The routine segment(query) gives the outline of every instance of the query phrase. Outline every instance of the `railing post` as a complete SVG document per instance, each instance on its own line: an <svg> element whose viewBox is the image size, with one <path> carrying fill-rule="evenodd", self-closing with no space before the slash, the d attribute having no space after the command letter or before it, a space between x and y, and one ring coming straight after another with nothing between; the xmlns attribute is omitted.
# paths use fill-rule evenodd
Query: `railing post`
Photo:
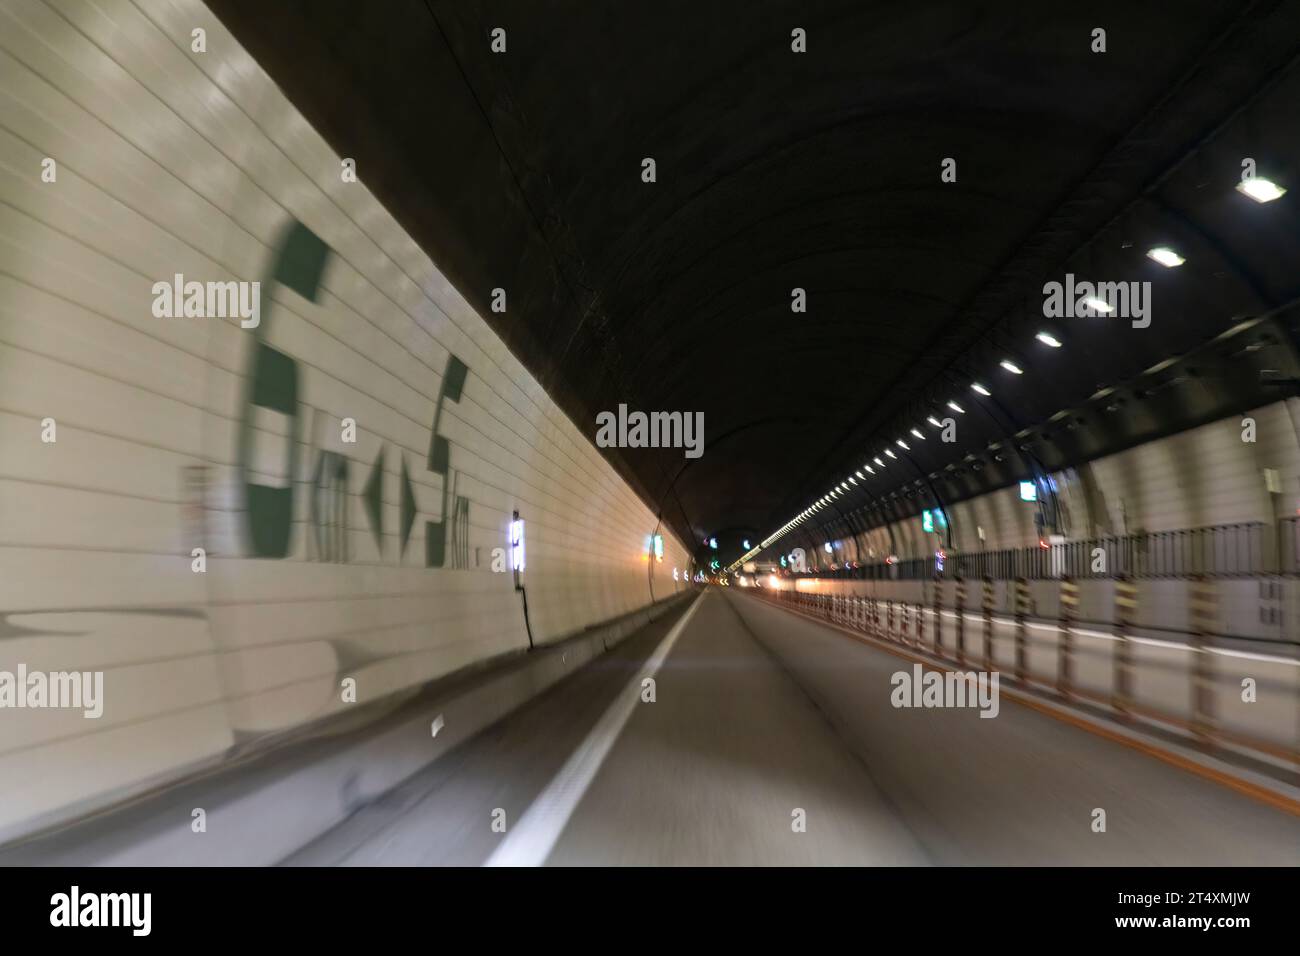
<svg viewBox="0 0 1300 956"><path fill-rule="evenodd" d="M1190 604L1192 631L1192 729L1199 737L1208 740L1213 732L1215 716L1212 660L1207 645L1217 620L1217 596L1215 584L1200 573L1192 578Z"/></svg>
<svg viewBox="0 0 1300 956"><path fill-rule="evenodd" d="M989 576L984 576L982 583L982 603L984 632L983 661L986 670L991 670L993 665L993 584Z"/></svg>
<svg viewBox="0 0 1300 956"><path fill-rule="evenodd" d="M1132 697L1132 646L1128 632L1136 617L1136 586L1125 573L1116 579L1115 586L1115 616L1116 640L1114 648L1114 684L1112 696L1112 706L1120 713L1126 715L1130 708Z"/></svg>
<svg viewBox="0 0 1300 956"><path fill-rule="evenodd" d="M916 638L915 643L918 648L922 647L924 638L923 603L923 599L918 601L916 608Z"/></svg>
<svg viewBox="0 0 1300 956"><path fill-rule="evenodd" d="M956 659L959 663L964 663L965 656L964 625L965 616L964 611L966 594L965 579L958 575L955 584L955 600L956 624L955 637Z"/></svg>
<svg viewBox="0 0 1300 956"><path fill-rule="evenodd" d="M885 637L888 639L892 639L895 627L895 607L892 598L888 600L887 609L887 625Z"/></svg>
<svg viewBox="0 0 1300 956"><path fill-rule="evenodd" d="M1059 629L1057 691L1065 696L1069 696L1073 685L1073 636L1072 623L1077 614L1078 598L1078 586L1070 577L1064 576L1060 583L1060 625Z"/></svg>
<svg viewBox="0 0 1300 956"><path fill-rule="evenodd" d="M942 647L942 579L936 575L934 582L935 586L934 595L934 616L933 649L936 654L940 654Z"/></svg>
<svg viewBox="0 0 1300 956"><path fill-rule="evenodd" d="M1015 675L1018 680L1025 681L1027 674L1027 617L1030 605L1029 583L1023 576L1015 579Z"/></svg>

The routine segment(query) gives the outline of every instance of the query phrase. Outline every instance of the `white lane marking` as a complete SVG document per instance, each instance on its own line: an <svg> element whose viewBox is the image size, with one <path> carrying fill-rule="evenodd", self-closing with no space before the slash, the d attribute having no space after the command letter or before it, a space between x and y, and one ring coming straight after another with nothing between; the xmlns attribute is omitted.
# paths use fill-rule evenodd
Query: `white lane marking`
<svg viewBox="0 0 1300 956"><path fill-rule="evenodd" d="M611 704L555 777L537 797L483 865L488 866L539 866L546 860L571 816L640 700L641 681L655 675L690 621L707 592L702 592L664 638L647 661Z"/></svg>
<svg viewBox="0 0 1300 956"><path fill-rule="evenodd" d="M1300 660L1222 648L1206 648L1208 652L1217 655L1300 667ZM1189 652L1193 649L1186 644L1153 638L1130 636L1130 640L1134 643L1175 649ZM1072 630L1076 635L1097 639L1114 641L1119 639L1113 634L1077 627ZM1055 632L1059 631L1059 626L1026 622L1028 629ZM1014 620L994 615L993 620L1000 626L1011 627L1015 624ZM982 615L967 612L962 615L968 621L982 622ZM957 616L955 612L942 611L944 617L953 618ZM933 619L934 611L925 607L925 612Z"/></svg>

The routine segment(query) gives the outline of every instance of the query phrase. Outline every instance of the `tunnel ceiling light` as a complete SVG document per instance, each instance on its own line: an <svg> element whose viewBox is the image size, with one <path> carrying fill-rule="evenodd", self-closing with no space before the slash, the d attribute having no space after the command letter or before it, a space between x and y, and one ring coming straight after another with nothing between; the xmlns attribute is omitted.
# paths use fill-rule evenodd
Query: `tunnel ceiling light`
<svg viewBox="0 0 1300 956"><path fill-rule="evenodd" d="M910 450L910 446L909 446L901 439L897 439L896 444L900 447L905 450Z"/></svg>
<svg viewBox="0 0 1300 956"><path fill-rule="evenodd" d="M896 455L889 449L885 449L884 454L891 459L896 460Z"/></svg>
<svg viewBox="0 0 1300 956"><path fill-rule="evenodd" d="M910 433L918 439L925 440L925 435L916 428L910 429Z"/></svg>
<svg viewBox="0 0 1300 956"><path fill-rule="evenodd" d="M861 470L860 469L855 472L855 473L858 478L865 480L865 476L863 475Z"/></svg>
<svg viewBox="0 0 1300 956"><path fill-rule="evenodd" d="M1286 189L1265 178L1259 177L1253 177L1238 182L1235 188L1244 195L1259 203L1271 202L1286 194Z"/></svg>
<svg viewBox="0 0 1300 956"><path fill-rule="evenodd" d="M878 466L883 468L887 466L883 460L878 456L872 459Z"/></svg>
<svg viewBox="0 0 1300 956"><path fill-rule="evenodd" d="M991 392L984 386L980 383L976 382L971 384L971 389L979 394L987 397L991 395Z"/></svg>
<svg viewBox="0 0 1300 956"><path fill-rule="evenodd" d="M1150 249L1147 253L1147 257L1168 268L1173 268L1182 265L1186 259L1172 249L1168 247L1161 246Z"/></svg>
<svg viewBox="0 0 1300 956"><path fill-rule="evenodd" d="M942 423L934 417L930 416L931 417L927 417L927 422L931 424L934 427L938 428L942 428Z"/></svg>
<svg viewBox="0 0 1300 956"><path fill-rule="evenodd" d="M1104 300L1095 296L1091 296L1084 299L1084 304L1092 310L1104 314L1109 314L1114 311L1113 307Z"/></svg>
<svg viewBox="0 0 1300 956"><path fill-rule="evenodd" d="M950 401L947 403L947 407L961 414L965 413L964 409L954 401Z"/></svg>
<svg viewBox="0 0 1300 956"><path fill-rule="evenodd" d="M852 486L856 486L858 482L857 481L856 477L850 477L849 481Z"/></svg>
<svg viewBox="0 0 1300 956"><path fill-rule="evenodd" d="M1023 370L1014 363L1005 359L1000 362L1000 366L1012 374L1019 375L1023 374Z"/></svg>
<svg viewBox="0 0 1300 956"><path fill-rule="evenodd" d="M1040 332L1035 336L1038 341L1052 348L1062 348L1062 343L1048 332Z"/></svg>
<svg viewBox="0 0 1300 956"><path fill-rule="evenodd" d="M872 469L870 465L865 465L865 463L863 467L871 474L874 475L875 473L874 469Z"/></svg>

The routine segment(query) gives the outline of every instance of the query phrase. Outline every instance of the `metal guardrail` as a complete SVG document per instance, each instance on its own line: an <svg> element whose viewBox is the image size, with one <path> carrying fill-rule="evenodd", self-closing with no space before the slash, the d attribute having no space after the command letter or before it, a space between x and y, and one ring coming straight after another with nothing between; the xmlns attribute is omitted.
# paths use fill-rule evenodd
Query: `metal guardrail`
<svg viewBox="0 0 1300 956"><path fill-rule="evenodd" d="M1027 629L1028 581L1017 579L1013 623L1014 662L1011 674L1001 671L1003 678L1065 700L1083 700L1108 708L1121 721L1140 719L1182 728L1201 746L1236 745L1300 766L1300 746L1287 746L1226 729L1219 723L1215 663L1206 651L1208 622L1216 613L1216 585L1206 575L1192 575L1194 611L1187 679L1189 698L1188 717L1171 713L1142 699L1131 633L1136 618L1138 590L1130 578L1121 578L1115 584L1112 610L1111 687L1106 693L1080 687L1076 679L1077 644L1073 622L1078 596L1077 584L1068 578L1061 579L1061 611L1056 630L1056 662L1052 673L1036 673L1030 666ZM933 609L926 609L923 600L895 601L872 596L813 593L791 589L750 590L764 600L809 614L877 640L891 643L961 669L979 659L986 670L994 668L994 639L989 597L984 597L983 652L973 661L964 640L965 613L950 615L955 635L942 623L946 612L935 586Z"/></svg>
<svg viewBox="0 0 1300 956"><path fill-rule="evenodd" d="M1254 522L1120 536L1110 536L1027 548L947 554L826 571L811 572L809 576L874 580L920 580L988 577L995 580L1082 578L1183 578L1199 575L1210 577L1250 576L1273 572L1266 523ZM1300 518L1288 518L1279 523L1277 569L1283 573L1300 574Z"/></svg>

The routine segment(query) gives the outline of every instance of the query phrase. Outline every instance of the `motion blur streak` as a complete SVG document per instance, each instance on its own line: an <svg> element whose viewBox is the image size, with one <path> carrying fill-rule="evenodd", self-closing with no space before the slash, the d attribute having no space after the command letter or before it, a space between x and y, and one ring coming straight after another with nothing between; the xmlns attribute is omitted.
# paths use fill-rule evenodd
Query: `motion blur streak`
<svg viewBox="0 0 1300 956"><path fill-rule="evenodd" d="M1295 864L1300 858L1300 231L1300 4L1188 0L1177 13L1117 0L1047 14L1031 2L826 3L639 0L609 4L200 0L0 0L0 863L247 865L798 865Z"/></svg>

